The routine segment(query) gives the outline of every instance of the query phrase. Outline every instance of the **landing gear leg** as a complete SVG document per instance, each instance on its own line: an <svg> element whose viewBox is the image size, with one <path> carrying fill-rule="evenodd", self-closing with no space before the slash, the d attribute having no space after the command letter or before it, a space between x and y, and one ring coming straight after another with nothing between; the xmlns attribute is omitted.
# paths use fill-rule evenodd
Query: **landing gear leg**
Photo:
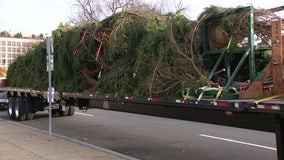
<svg viewBox="0 0 284 160"><path fill-rule="evenodd" d="M278 160L280 160L284 159L284 119L281 115L277 115L276 117L276 121L275 123L276 127L275 128L276 138L277 148L277 152Z"/></svg>

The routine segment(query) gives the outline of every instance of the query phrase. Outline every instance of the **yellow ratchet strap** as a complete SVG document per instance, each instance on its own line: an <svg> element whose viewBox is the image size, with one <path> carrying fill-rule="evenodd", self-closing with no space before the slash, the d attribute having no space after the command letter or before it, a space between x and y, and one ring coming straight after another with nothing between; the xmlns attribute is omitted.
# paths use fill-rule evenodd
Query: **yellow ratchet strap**
<svg viewBox="0 0 284 160"><path fill-rule="evenodd" d="M254 101L255 104L259 104L258 103L266 101L277 98L282 97L284 96L284 94L278 94L280 95L276 95L268 97Z"/></svg>

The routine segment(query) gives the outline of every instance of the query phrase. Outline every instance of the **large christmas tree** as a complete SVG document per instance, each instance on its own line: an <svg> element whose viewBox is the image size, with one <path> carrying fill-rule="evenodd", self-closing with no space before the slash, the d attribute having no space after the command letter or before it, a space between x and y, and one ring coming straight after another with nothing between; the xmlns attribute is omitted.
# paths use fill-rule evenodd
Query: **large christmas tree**
<svg viewBox="0 0 284 160"><path fill-rule="evenodd" d="M116 93L123 96L128 94L138 96L149 96L172 97L180 96L183 88L189 88L193 91L197 88L207 83L207 71L203 67L202 49L201 26L204 19L213 14L226 11L230 12L231 8L226 10L215 6L210 6L205 12L201 14L198 20L194 21L187 18L181 14L176 14L170 13L166 15L161 15L142 12L123 12L115 14L97 23L86 24L64 32L59 29L53 31L54 47L54 70L52 73L52 84L58 92L85 92L108 93ZM24 56L18 57L9 67L7 78L12 87L30 88L40 90L47 90L46 56L45 41L36 46ZM215 26L220 24L229 37L234 37L233 42L231 46L236 46L238 41L243 38L239 32L244 32L243 26L247 26L244 24L240 24L241 20L247 23L248 11L241 14L237 13L222 19L220 19L209 25ZM264 24L261 28L266 27ZM223 47L227 47L226 43Z"/></svg>

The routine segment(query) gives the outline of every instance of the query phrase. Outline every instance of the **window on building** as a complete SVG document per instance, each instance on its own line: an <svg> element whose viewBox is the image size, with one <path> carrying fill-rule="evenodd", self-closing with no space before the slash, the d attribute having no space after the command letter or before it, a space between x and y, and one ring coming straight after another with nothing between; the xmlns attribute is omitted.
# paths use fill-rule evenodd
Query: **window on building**
<svg viewBox="0 0 284 160"><path fill-rule="evenodd" d="M27 42L22 42L22 46L25 47L27 47Z"/></svg>
<svg viewBox="0 0 284 160"><path fill-rule="evenodd" d="M18 54L13 54L11 55L14 60L16 58Z"/></svg>
<svg viewBox="0 0 284 160"><path fill-rule="evenodd" d="M16 46L16 42L14 41L12 41L12 46Z"/></svg>
<svg viewBox="0 0 284 160"><path fill-rule="evenodd" d="M11 64L12 60L10 59L7 60L7 65Z"/></svg>
<svg viewBox="0 0 284 160"><path fill-rule="evenodd" d="M5 43L7 42L3 41L1 42L2 46L5 46L7 44Z"/></svg>
<svg viewBox="0 0 284 160"><path fill-rule="evenodd" d="M7 44L7 46L11 46L11 41L8 41Z"/></svg>
<svg viewBox="0 0 284 160"><path fill-rule="evenodd" d="M27 52L28 51L29 53L32 49L33 48L28 48Z"/></svg>
<svg viewBox="0 0 284 160"><path fill-rule="evenodd" d="M27 49L26 51L26 48L22 48L22 53L26 53Z"/></svg>
<svg viewBox="0 0 284 160"><path fill-rule="evenodd" d="M21 49L19 48L17 48L17 53L20 53L21 51Z"/></svg>
<svg viewBox="0 0 284 160"><path fill-rule="evenodd" d="M6 55L5 53L1 53L1 58L6 58L5 54Z"/></svg>
<svg viewBox="0 0 284 160"><path fill-rule="evenodd" d="M5 65L6 64L6 60L4 59L1 60L1 65Z"/></svg>
<svg viewBox="0 0 284 160"><path fill-rule="evenodd" d="M16 48L12 48L12 52L16 52Z"/></svg>
<svg viewBox="0 0 284 160"><path fill-rule="evenodd" d="M11 52L11 48L9 46L7 49L8 52Z"/></svg>
<svg viewBox="0 0 284 160"><path fill-rule="evenodd" d="M6 51L5 47L2 47L1 50L2 52L6 52Z"/></svg>
<svg viewBox="0 0 284 160"><path fill-rule="evenodd" d="M18 47L21 46L21 42L17 42L17 45Z"/></svg>

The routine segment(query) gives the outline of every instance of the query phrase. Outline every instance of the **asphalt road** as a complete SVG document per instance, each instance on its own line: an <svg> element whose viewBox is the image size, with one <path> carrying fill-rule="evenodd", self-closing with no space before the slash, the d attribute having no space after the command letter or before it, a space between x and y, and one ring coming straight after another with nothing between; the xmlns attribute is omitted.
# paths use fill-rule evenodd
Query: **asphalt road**
<svg viewBox="0 0 284 160"><path fill-rule="evenodd" d="M157 117L135 114L95 109L91 109L86 112L76 111L75 115L71 117L52 117L52 132L108 149L134 157L143 160L198 160L268 160L277 160L275 135L272 133L222 126L179 120ZM19 122L27 125L45 130L48 130L48 112L38 113L34 116L34 120ZM6 111L0 111L0 117L7 119Z"/></svg>

